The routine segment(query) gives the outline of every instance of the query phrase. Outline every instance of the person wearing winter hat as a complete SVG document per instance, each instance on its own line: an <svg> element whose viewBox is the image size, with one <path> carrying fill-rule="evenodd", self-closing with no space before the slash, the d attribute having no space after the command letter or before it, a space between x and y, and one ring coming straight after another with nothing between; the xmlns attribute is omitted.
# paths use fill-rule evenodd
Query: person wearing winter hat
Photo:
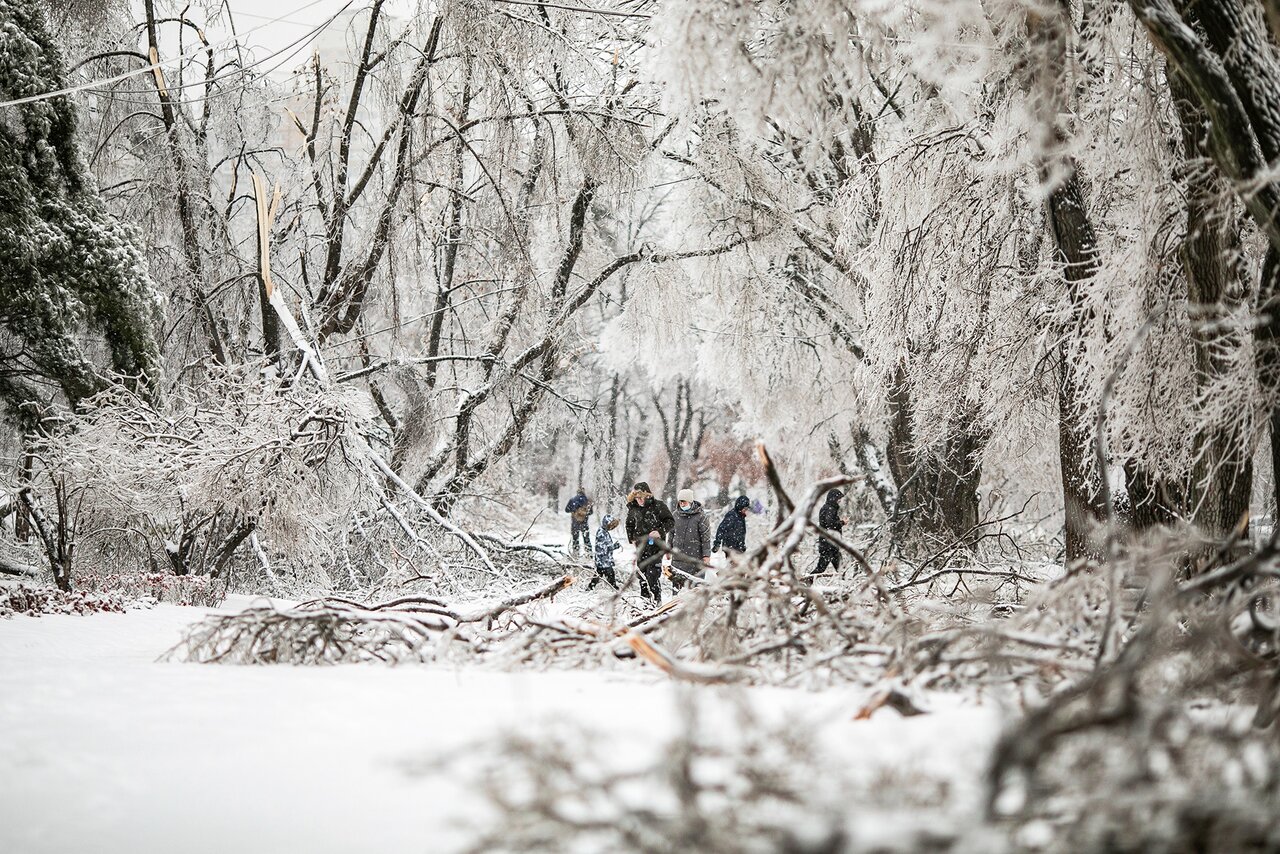
<svg viewBox="0 0 1280 854"><path fill-rule="evenodd" d="M611 533L619 524L619 520L607 513L603 518L596 536L594 551L596 574L588 584L587 589L593 589L602 579L616 589L618 586L615 573L615 559L614 552L621 548L621 544L614 539Z"/></svg>
<svg viewBox="0 0 1280 854"><path fill-rule="evenodd" d="M751 506L750 498L741 494L735 501L732 507L726 511L718 527L711 549L713 553L720 550L723 546L726 558L731 558L731 552L742 553L746 551L746 518Z"/></svg>
<svg viewBox="0 0 1280 854"><path fill-rule="evenodd" d="M709 524L702 506L691 489L686 488L679 491L677 498L677 509L674 515L674 525L669 536L669 544L674 553L672 560L671 577L673 589L680 590L695 578L702 578L705 572L705 566L709 564L712 551Z"/></svg>
<svg viewBox="0 0 1280 854"><path fill-rule="evenodd" d="M588 519L592 512L592 503L581 486L573 498L565 505L565 512L571 515L571 549L574 556L580 553L579 540L581 540L583 550L590 553L591 545Z"/></svg>
<svg viewBox="0 0 1280 854"><path fill-rule="evenodd" d="M845 495L840 489L832 489L827 494L824 504L820 510L818 519L820 527L838 534L842 532L847 519L841 516L839 502ZM838 547L825 539L820 539L818 543L819 562L813 576L824 573L829 565L833 571L839 571L841 553Z"/></svg>
<svg viewBox="0 0 1280 854"><path fill-rule="evenodd" d="M660 563L663 552L662 542L674 525L672 514L666 504L654 496L647 482L642 481L636 483L627 500L628 512L625 525L627 539L636 546L641 594L655 605L661 602L660 586L661 570Z"/></svg>

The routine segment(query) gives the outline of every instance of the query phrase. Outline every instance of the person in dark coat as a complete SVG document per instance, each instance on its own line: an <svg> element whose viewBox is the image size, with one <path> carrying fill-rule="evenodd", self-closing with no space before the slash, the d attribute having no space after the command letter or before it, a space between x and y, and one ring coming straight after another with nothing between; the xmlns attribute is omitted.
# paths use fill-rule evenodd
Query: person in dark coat
<svg viewBox="0 0 1280 854"><path fill-rule="evenodd" d="M607 513L603 518L596 536L595 551L595 566L596 574L588 584L587 589L591 591L603 578L611 587L618 588L615 572L615 559L614 552L621 548L621 544L614 539L611 533L619 524L619 520Z"/></svg>
<svg viewBox="0 0 1280 854"><path fill-rule="evenodd" d="M741 495L735 501L732 507L726 511L717 529L711 551L714 553L723 547L726 558L731 558L731 552L742 553L746 551L746 516L750 509L751 503L747 496Z"/></svg>
<svg viewBox="0 0 1280 854"><path fill-rule="evenodd" d="M840 534L847 520L841 516L839 502L845 495L840 489L832 489L827 494L825 502L820 510L818 521L821 528ZM824 573L828 566L834 571L839 571L841 556L839 548L825 539L820 539L818 545L819 561L814 576Z"/></svg>
<svg viewBox="0 0 1280 854"><path fill-rule="evenodd" d="M661 601L660 587L661 569L660 563L663 552L662 542L675 525L672 514L666 504L654 496L647 482L637 482L628 497L627 503L628 513L625 525L627 539L636 546L641 594L656 605Z"/></svg>
<svg viewBox="0 0 1280 854"><path fill-rule="evenodd" d="M697 501L693 490L685 488L678 493L677 509L674 514L674 525L669 536L669 545L675 553L672 558L671 579L673 589L678 591L691 582L691 578L702 578L712 553L709 523L703 510L702 504Z"/></svg>
<svg viewBox="0 0 1280 854"><path fill-rule="evenodd" d="M589 528L589 518L592 512L592 504L581 487L577 493L566 505L565 512L571 515L571 551L575 555L580 553L579 540L581 540L581 549L587 553L591 554L591 544Z"/></svg>

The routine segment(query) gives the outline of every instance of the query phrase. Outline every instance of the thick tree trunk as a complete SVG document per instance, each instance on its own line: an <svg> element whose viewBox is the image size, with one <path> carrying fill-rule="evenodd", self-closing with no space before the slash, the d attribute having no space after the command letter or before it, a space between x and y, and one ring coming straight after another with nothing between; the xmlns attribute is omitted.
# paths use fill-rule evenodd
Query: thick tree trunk
<svg viewBox="0 0 1280 854"><path fill-rule="evenodd" d="M1027 17L1030 41L1039 54L1030 61L1031 87L1044 102L1038 105L1046 120L1043 160L1039 167L1041 181L1051 186L1046 208L1046 220L1061 269L1070 316L1057 348L1059 439L1059 457L1063 497L1065 561L1069 564L1082 559L1102 557L1096 530L1105 515L1099 491L1107 472L1098 471L1090 437L1079 422L1083 404L1081 383L1073 362L1067 334L1071 325L1084 309L1080 286L1096 273L1098 265L1096 234L1090 221L1075 160L1063 154L1067 136L1058 123L1065 110L1067 39L1071 24L1068 0L1059 0L1057 8L1046 8Z"/></svg>
<svg viewBox="0 0 1280 854"><path fill-rule="evenodd" d="M1280 461L1280 415L1275 406L1280 397L1280 300L1277 293L1277 253L1280 249L1280 183L1271 175L1272 165L1280 159L1280 61L1271 36L1262 26L1264 18L1239 0L1206 3L1128 0L1137 18L1142 22L1155 45L1167 56L1171 67L1186 80L1186 89L1207 119L1204 142L1219 172L1231 181L1245 207L1269 242L1256 304L1261 321L1255 329L1258 384L1269 401L1273 461ZM1219 503L1219 514L1231 514L1246 491L1241 462L1229 496ZM1266 20L1275 26L1274 4L1268 4ZM1280 479L1276 479L1276 499L1280 502Z"/></svg>
<svg viewBox="0 0 1280 854"><path fill-rule="evenodd" d="M1088 557L1101 558L1101 551L1095 529L1104 521L1105 512L1099 497L1101 481L1107 473L1097 471L1090 438L1079 423L1082 402L1080 386L1065 337L1058 347L1059 457L1063 490L1065 557L1067 564ZM1067 297L1073 314L1081 310L1080 285L1097 271L1096 236L1086 210L1078 176L1072 162L1068 175L1049 193L1047 218L1067 287Z"/></svg>
<svg viewBox="0 0 1280 854"><path fill-rule="evenodd" d="M985 440L968 421L955 424L952 437L938 448L918 449L914 429L914 413L904 369L899 366L893 378L889 398L891 420L887 456L898 489L892 523L894 539L900 548L909 553L919 548L935 550L940 540L947 544L963 541L972 535L980 517L977 491L981 478L981 456Z"/></svg>
<svg viewBox="0 0 1280 854"><path fill-rule="evenodd" d="M1126 490L1129 501L1127 522L1137 532L1157 526L1173 524L1184 511L1187 497L1176 490L1178 484L1154 476L1143 467L1131 460L1125 462Z"/></svg>
<svg viewBox="0 0 1280 854"><path fill-rule="evenodd" d="M1271 457L1273 472L1273 497L1280 513L1280 429L1280 256L1275 247L1269 247L1264 261L1260 286L1259 304L1260 322L1255 331L1258 382L1271 405L1269 415Z"/></svg>
<svg viewBox="0 0 1280 854"><path fill-rule="evenodd" d="M1213 321L1230 313L1243 300L1244 285L1232 261L1242 250L1231 205L1224 202L1230 190L1225 180L1202 164L1210 155L1208 117L1196 103L1194 91L1182 75L1170 69L1168 80L1180 122L1187 167L1187 233L1180 251L1191 314L1198 321L1191 326L1199 384L1206 387L1231 369L1225 355L1240 345L1240 341L1226 339ZM1209 427L1200 431L1195 438L1196 463L1186 491L1191 517L1210 539L1220 540L1236 529L1248 509L1252 486L1251 426L1247 424Z"/></svg>

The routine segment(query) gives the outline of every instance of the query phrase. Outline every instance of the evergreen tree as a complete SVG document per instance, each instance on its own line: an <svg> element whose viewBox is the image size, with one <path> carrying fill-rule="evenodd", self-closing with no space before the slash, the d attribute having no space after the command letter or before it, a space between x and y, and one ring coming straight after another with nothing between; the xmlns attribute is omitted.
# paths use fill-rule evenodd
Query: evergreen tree
<svg viewBox="0 0 1280 854"><path fill-rule="evenodd" d="M111 384L108 374L95 365L95 353L82 344L86 330L99 333L107 346L111 371L149 397L159 377L159 351L152 327L160 305L133 233L106 210L76 146L76 112L68 97L58 97L0 108L0 321L5 359L0 364L0 397L21 416L29 419L60 390L71 405ZM0 0L0 100L9 101L65 88L65 67L52 39L40 4L31 0Z"/></svg>

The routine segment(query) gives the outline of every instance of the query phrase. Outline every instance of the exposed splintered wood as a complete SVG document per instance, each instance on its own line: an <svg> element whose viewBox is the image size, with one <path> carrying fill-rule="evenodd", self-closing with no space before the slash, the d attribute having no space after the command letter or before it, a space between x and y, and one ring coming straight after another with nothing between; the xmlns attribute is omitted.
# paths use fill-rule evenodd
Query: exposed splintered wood
<svg viewBox="0 0 1280 854"><path fill-rule="evenodd" d="M0 751L0 850L360 850L369 846L470 851L1274 851L1280 800L1280 504L1280 4L1267 0L783 2L617 0L293 3L0 3L0 645L0 728L17 747Z"/></svg>

